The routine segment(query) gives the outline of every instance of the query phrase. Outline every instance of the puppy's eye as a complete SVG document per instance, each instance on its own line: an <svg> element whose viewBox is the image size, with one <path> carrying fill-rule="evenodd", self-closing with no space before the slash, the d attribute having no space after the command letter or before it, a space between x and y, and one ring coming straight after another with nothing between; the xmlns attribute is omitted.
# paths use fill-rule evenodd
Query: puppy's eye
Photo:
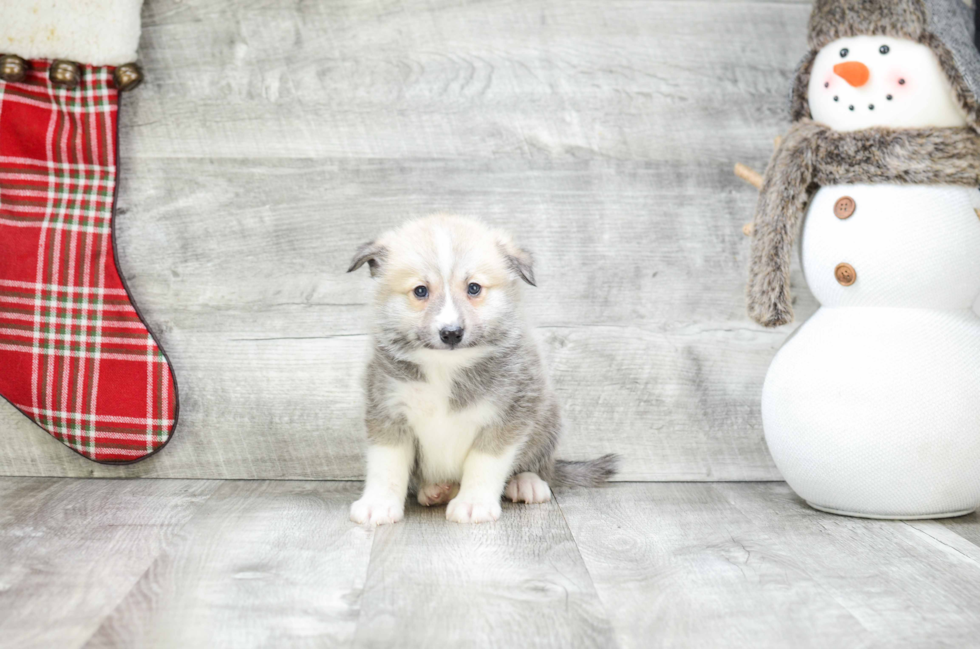
<svg viewBox="0 0 980 649"><path fill-rule="evenodd" d="M890 47L887 45L883 45L879 48L879 52L883 55L887 55L890 51Z"/></svg>
<svg viewBox="0 0 980 649"><path fill-rule="evenodd" d="M849 49L845 48L844 48L840 50L840 56L841 58L845 58L847 57L849 53Z"/></svg>
<svg viewBox="0 0 980 649"><path fill-rule="evenodd" d="M420 285L415 288L413 292L416 297L420 299L425 299L428 295L428 290L426 286Z"/></svg>
<svg viewBox="0 0 980 649"><path fill-rule="evenodd" d="M470 296L476 296L480 294L482 290L481 284L473 283L469 283L467 291Z"/></svg>

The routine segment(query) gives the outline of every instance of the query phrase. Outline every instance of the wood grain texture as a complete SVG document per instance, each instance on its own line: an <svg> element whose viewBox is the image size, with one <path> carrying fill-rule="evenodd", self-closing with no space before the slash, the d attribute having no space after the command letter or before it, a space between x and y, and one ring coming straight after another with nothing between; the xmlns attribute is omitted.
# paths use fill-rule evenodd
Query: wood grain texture
<svg viewBox="0 0 980 649"><path fill-rule="evenodd" d="M167 158L510 159L597 158L670 161L763 152L767 159L776 130L785 128L786 100L793 69L806 51L807 0L785 2L725 0L533 0L382 0L370 3L349 1L311 3L298 0L149 0L145 9L140 55L148 77L125 128L139 129L140 147Z"/></svg>
<svg viewBox="0 0 980 649"><path fill-rule="evenodd" d="M305 2L268 0L147 0L141 54L148 81L124 99L121 130L122 169L117 236L122 267L140 306L175 363L181 391L181 427L165 452L130 468L97 466L73 454L0 402L0 475L31 475L349 479L363 476L360 377L367 348L369 278L343 274L355 246L409 217L443 210L477 215L509 229L538 257L539 288L528 292L529 304L569 424L561 455L574 459L615 451L625 456L622 480L770 480L779 478L763 442L758 403L766 367L790 329L767 332L745 318L743 291L748 244L740 230L755 204L755 193L730 173L735 160L763 169L774 137L786 127L785 97L795 64L804 51L808 2L619 0ZM816 306L796 273L797 315L805 319Z"/></svg>
<svg viewBox="0 0 980 649"><path fill-rule="evenodd" d="M559 502L623 646L864 647L868 646L951 647L973 645L980 630L980 563L976 547L941 524L874 521L832 516L811 510L783 484L622 484L599 490L559 491Z"/></svg>
<svg viewBox="0 0 980 649"><path fill-rule="evenodd" d="M937 522L967 540L980 547L980 513L975 512L970 515L953 519L947 519Z"/></svg>
<svg viewBox="0 0 980 649"><path fill-rule="evenodd" d="M806 566L755 521L741 512L711 485L683 484L639 485L626 483L599 490L562 490L556 495L623 647L788 647L861 646L871 638L857 620L811 577ZM836 644L841 637L850 638L852 643Z"/></svg>
<svg viewBox="0 0 980 649"><path fill-rule="evenodd" d="M937 522L870 521L823 514L802 505L802 501L784 485L747 485L740 489L718 484L717 489L747 516L757 520L789 550L797 553L811 575L875 637L877 646L960 647L976 644L980 631L980 554L975 546L954 535L942 535L943 525Z"/></svg>
<svg viewBox="0 0 980 649"><path fill-rule="evenodd" d="M505 505L502 517L496 523L470 526L445 521L445 507L425 508L416 504L408 509L404 523L379 529L375 538L354 647L586 647L607 648L615 645L610 624L558 506L553 502L539 505Z"/></svg>
<svg viewBox="0 0 980 649"><path fill-rule="evenodd" d="M182 528L218 486L215 482L181 481L62 480L34 478L2 478L0 486L0 647L80 647L119 603L161 552L171 545Z"/></svg>
<svg viewBox="0 0 980 649"><path fill-rule="evenodd" d="M88 641L87 647L316 647L344 645L353 637L373 534L348 522L347 510L362 486L354 483L256 482L224 482L182 534L182 539L157 560Z"/></svg>
<svg viewBox="0 0 980 649"><path fill-rule="evenodd" d="M443 508L409 507L404 523L365 531L347 520L348 505L360 494L361 483L264 481L98 480L0 477L0 647L377 647L880 647L974 647L980 630L980 548L968 539L977 529L976 515L948 521L890 522L837 517L812 510L779 483L622 483L599 489L559 490L551 503L539 506L505 505L502 518L494 524L466 526L446 522Z"/></svg>

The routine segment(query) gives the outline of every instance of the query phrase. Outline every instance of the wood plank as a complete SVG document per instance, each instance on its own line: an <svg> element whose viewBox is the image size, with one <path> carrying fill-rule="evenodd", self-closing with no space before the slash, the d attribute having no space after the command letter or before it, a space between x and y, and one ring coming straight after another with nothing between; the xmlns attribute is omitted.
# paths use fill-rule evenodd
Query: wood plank
<svg viewBox="0 0 980 649"><path fill-rule="evenodd" d="M805 29L810 7L806 0L778 2L643 0L466 0L294 3L271 0L229 1L155 0L144 7L141 58L147 80L139 94L125 97L123 153L135 146L153 156L186 157L492 158L496 157L715 158L759 145L757 126L785 121L785 100L794 67L805 52ZM127 136L138 129L139 140Z"/></svg>
<svg viewBox="0 0 980 649"><path fill-rule="evenodd" d="M171 447L144 463L124 468L95 466L65 449L0 402L0 475L346 479L362 477L359 377L366 348L368 277L343 274L355 246L409 216L445 210L478 215L509 229L537 255L540 286L529 299L570 425L562 454L575 459L615 450L626 456L622 478L641 480L778 479L763 442L757 404L766 366L791 329L768 332L747 322L743 294L748 244L740 229L754 207L755 193L730 173L737 160L761 169L770 155L772 138L786 128L785 95L804 46L808 2L623 0L383 0L379 2L284 3L277 0L150 0L145 5L141 59L148 81L125 99L121 117L121 175L117 239L124 275L178 368L183 423ZM816 307L797 272L800 319Z"/></svg>
<svg viewBox="0 0 980 649"><path fill-rule="evenodd" d="M859 621L815 579L803 548L789 548L751 517L746 515L710 484L619 484L596 490L559 490L556 496L623 647L706 647L729 646L772 647L843 647L868 646L870 637ZM772 486L776 492L786 487Z"/></svg>
<svg viewBox="0 0 980 649"><path fill-rule="evenodd" d="M336 646L348 643L353 635L373 534L348 522L346 511L362 485L352 483L260 482L222 482L210 501L186 527L181 540L156 560L113 613L101 624L86 647L157 647Z"/></svg>
<svg viewBox="0 0 980 649"><path fill-rule="evenodd" d="M980 549L951 530L968 531L976 520L905 522L874 521L826 515L809 508L783 484L622 484L599 490L559 490L557 497L623 646L842 646L969 646L980 631Z"/></svg>
<svg viewBox="0 0 980 649"><path fill-rule="evenodd" d="M493 524L466 526L445 521L445 508L410 507L403 523L379 529L372 552L354 647L615 647L609 622L559 508L553 501L540 506L505 505L501 519Z"/></svg>
<svg viewBox="0 0 980 649"><path fill-rule="evenodd" d="M358 483L85 480L0 477L0 645L21 647L136 646L455 646L748 646L757 647L972 646L980 630L980 548L966 539L977 522L973 516L948 521L890 522L837 517L810 510L784 484L618 484L602 489L558 490L556 502L541 506L506 505L502 519L493 525L461 526L445 522L443 508L410 507L404 523L370 532L347 522L347 506L361 491Z"/></svg>
<svg viewBox="0 0 980 649"><path fill-rule="evenodd" d="M975 512L967 516L951 519L946 519L938 522L946 528L976 545L980 547L980 513Z"/></svg>
<svg viewBox="0 0 980 649"><path fill-rule="evenodd" d="M172 544L182 528L218 486L215 482L197 481L74 480L30 478L0 478L0 593L0 645L11 647L80 647L162 552Z"/></svg>
<svg viewBox="0 0 980 649"><path fill-rule="evenodd" d="M919 533L926 542L932 544L940 553L949 554L954 560L971 562L980 568L980 548L969 537L960 534L943 520L923 520L921 521L906 521L907 525Z"/></svg>
<svg viewBox="0 0 980 649"><path fill-rule="evenodd" d="M724 171L706 166L622 171L619 164L608 167L609 183L586 193L575 189L589 181L596 165L570 165L518 174L488 165L419 164L408 179L401 164L344 165L346 182L336 186L316 179L335 165L288 163L198 163L174 170L167 162L147 162L150 192L120 218L118 235L122 264L138 301L176 364L181 391L182 424L172 445L157 457L133 467L96 467L64 450L10 409L0 409L0 424L12 432L0 438L0 472L9 474L132 475L163 477L351 479L363 477L360 377L367 352L369 277L343 273L352 249L403 217L385 207L412 193L420 175L432 188L445 185L431 209L484 210L493 222L511 229L538 255L539 289L528 289L527 301L566 412L569 432L562 453L575 459L615 450L627 457L622 477L637 480L779 479L762 440L758 403L767 364L789 331L768 332L743 320L744 243L736 214L719 233L694 244L691 229L712 227L734 199L747 214L751 195L702 194L688 201L702 181L738 183ZM234 234L218 234L227 226L175 205L181 195L200 199L208 214L234 215ZM346 197L355 179L373 176L368 198ZM433 196L417 193L405 209L423 214ZM252 192L235 193L232 180L244 173ZM801 318L815 307L801 289ZM457 198L469 187L481 187L462 203ZM324 208L344 219L322 219ZM646 215L622 222L619 213ZM274 218L268 205L280 206ZM665 190L671 200L658 203Z"/></svg>
<svg viewBox="0 0 980 649"><path fill-rule="evenodd" d="M931 647L958 647L975 645L980 631L980 555L974 546L951 534L946 539L938 532L946 530L941 524L932 522L872 521L824 514L809 508L784 485L749 485L715 485L716 489L794 555L807 572L861 623L874 638L876 646Z"/></svg>

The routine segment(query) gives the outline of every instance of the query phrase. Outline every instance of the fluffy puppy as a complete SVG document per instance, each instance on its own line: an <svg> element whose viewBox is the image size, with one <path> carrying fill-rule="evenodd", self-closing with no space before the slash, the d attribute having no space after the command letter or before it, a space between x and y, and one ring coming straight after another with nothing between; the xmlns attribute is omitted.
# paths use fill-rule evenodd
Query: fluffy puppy
<svg viewBox="0 0 980 649"><path fill-rule="evenodd" d="M521 310L521 282L535 285L531 255L516 246L508 235L472 219L440 215L408 223L359 248L347 272L367 264L376 281L373 351L366 377L367 477L363 497L351 506L350 518L356 523L374 525L393 523L403 519L406 494L411 485L422 505L447 504L447 519L465 524L497 520L501 514L501 493L516 502L539 503L551 500L550 486L590 486L604 483L615 471L616 457L611 455L587 462L556 461L553 454L562 430L559 406L545 376L538 351L529 334Z"/></svg>

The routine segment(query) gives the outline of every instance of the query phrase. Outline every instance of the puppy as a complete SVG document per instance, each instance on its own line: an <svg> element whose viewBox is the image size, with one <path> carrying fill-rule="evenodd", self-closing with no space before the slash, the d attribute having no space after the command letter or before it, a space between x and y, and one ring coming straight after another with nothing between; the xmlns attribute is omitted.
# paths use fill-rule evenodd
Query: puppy
<svg viewBox="0 0 980 649"><path fill-rule="evenodd" d="M347 272L367 264L376 283L373 351L366 377L367 476L363 497L351 506L350 517L355 523L373 525L395 523L403 518L406 493L411 485L421 505L447 504L446 518L463 524L496 521L501 514L501 492L514 502L541 503L551 499L551 486L591 486L603 483L615 472L616 456L609 455L589 462L555 461L554 450L563 430L558 403L545 377L540 357L521 315L521 282L535 286L531 255L516 246L508 235L468 218L439 215L408 223L359 248Z"/></svg>

